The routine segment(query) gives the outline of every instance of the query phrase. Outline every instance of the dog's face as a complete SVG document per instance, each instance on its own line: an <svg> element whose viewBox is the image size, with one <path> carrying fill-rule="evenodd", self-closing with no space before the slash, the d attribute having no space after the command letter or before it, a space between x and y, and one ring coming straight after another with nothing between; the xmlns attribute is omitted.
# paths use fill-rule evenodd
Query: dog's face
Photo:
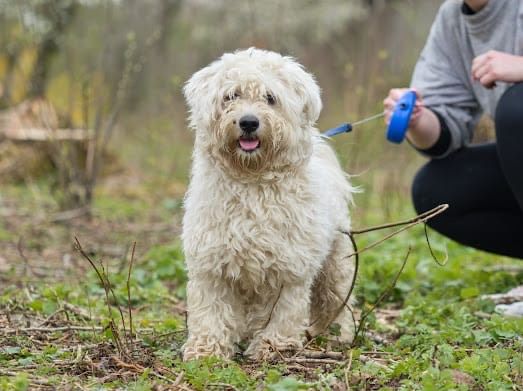
<svg viewBox="0 0 523 391"><path fill-rule="evenodd" d="M310 155L312 130L321 110L321 102L319 88L311 75L304 71L302 67L289 57L284 57L276 53L252 48L231 54L225 54L218 60L193 75L186 85L184 91L190 110L190 125L196 132L196 146L201 152L209 154L215 159L229 169L235 169L245 173L293 167L303 163Z"/></svg>

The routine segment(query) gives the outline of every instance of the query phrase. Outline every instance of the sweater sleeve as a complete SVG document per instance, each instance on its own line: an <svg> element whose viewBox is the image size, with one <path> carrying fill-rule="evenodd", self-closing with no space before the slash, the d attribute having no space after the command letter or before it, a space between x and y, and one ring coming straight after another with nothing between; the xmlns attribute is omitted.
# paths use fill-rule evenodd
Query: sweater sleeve
<svg viewBox="0 0 523 391"><path fill-rule="evenodd" d="M473 92L471 84L470 67L463 59L461 46L465 45L467 38L459 27L459 21L461 10L459 3L446 1L441 7L432 26L428 39L415 67L411 83L422 95L425 106L431 109L446 126L446 131L450 132L450 141L444 151L438 150L437 156L429 155L432 157L441 158L469 143L472 138L473 131L481 115L481 110Z"/></svg>

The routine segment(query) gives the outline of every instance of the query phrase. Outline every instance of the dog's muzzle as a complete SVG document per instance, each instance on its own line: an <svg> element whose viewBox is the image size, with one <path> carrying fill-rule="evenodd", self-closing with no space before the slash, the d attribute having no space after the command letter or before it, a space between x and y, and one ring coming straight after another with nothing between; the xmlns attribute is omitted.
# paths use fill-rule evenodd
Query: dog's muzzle
<svg viewBox="0 0 523 391"><path fill-rule="evenodd" d="M260 123L258 118L256 116L249 114L241 117L239 121L239 126L243 133L240 137L238 141L239 146L243 151L248 152L252 152L260 147L260 141L256 134L256 132L259 128Z"/></svg>

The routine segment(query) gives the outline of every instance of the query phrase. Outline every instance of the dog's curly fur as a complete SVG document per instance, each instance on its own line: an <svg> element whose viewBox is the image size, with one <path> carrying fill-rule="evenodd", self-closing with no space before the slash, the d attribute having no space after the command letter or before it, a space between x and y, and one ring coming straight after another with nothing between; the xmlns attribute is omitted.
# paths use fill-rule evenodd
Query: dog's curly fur
<svg viewBox="0 0 523 391"><path fill-rule="evenodd" d="M306 327L313 334L323 331L343 304L354 276L354 262L345 257L353 251L351 243L340 231L350 229L348 209L353 189L331 149L314 127L321 109L320 90L313 77L291 58L272 52L252 48L225 55L193 75L183 89L190 109L190 124L196 134L190 185L186 197L182 236L189 278L187 293L189 337L184 347L184 360L213 355L230 358L241 340L250 339L246 354L256 359L265 358L271 351L300 348ZM342 338L348 342L354 337L354 322L349 309L345 307L335 320L341 325ZM249 134L249 148L244 148L241 139L247 136L239 121L247 114L260 120L254 135Z"/></svg>

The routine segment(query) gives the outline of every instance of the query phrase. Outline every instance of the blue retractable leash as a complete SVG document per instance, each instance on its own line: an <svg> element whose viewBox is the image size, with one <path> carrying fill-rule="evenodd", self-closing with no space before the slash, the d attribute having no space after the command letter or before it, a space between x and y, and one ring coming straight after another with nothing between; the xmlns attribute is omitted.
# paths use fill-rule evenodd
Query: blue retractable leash
<svg viewBox="0 0 523 391"><path fill-rule="evenodd" d="M416 93L413 91L407 91L399 100L396 104L388 126L386 136L389 141L396 143L400 143L404 140L408 127L409 121L416 103ZM385 113L380 113L353 123L346 123L334 128L328 130L321 135L331 137L341 133L346 133L352 131L353 127L372 120L382 117Z"/></svg>

